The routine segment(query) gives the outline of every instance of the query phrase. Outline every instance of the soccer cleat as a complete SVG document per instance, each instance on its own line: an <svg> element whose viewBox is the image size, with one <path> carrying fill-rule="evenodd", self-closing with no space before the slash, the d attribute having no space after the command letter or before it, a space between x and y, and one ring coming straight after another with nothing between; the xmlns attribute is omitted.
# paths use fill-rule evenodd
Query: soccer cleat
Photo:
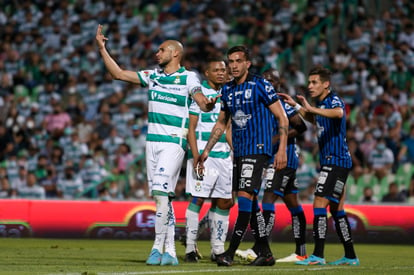
<svg viewBox="0 0 414 275"><path fill-rule="evenodd" d="M184 261L187 262L197 263L199 259L196 252L194 251L193 251L189 253L186 253Z"/></svg>
<svg viewBox="0 0 414 275"><path fill-rule="evenodd" d="M316 255L312 255L306 259L300 261L296 261L295 264L300 265L325 265L326 263L325 259L320 257L314 256Z"/></svg>
<svg viewBox="0 0 414 275"><path fill-rule="evenodd" d="M169 265L174 265L172 266L178 265L178 259L176 257L172 257L168 252L164 252L166 253L163 253L161 260L161 264L162 266Z"/></svg>
<svg viewBox="0 0 414 275"><path fill-rule="evenodd" d="M232 257L229 256L224 253L223 254L217 255L216 256L216 260L217 266L231 266L233 264L233 260Z"/></svg>
<svg viewBox="0 0 414 275"><path fill-rule="evenodd" d="M211 252L210 258L212 262L216 262L217 256L216 254L212 253Z"/></svg>
<svg viewBox="0 0 414 275"><path fill-rule="evenodd" d="M245 250L241 250L237 249L235 253L236 256L240 257L240 258L249 262L253 262L257 257L257 254L253 251L255 250L248 248L250 249Z"/></svg>
<svg viewBox="0 0 414 275"><path fill-rule="evenodd" d="M261 256L255 257L257 258L248 265L252 266L271 266L275 265L275 260L272 254L267 254L269 255L263 256L259 255Z"/></svg>
<svg viewBox="0 0 414 275"><path fill-rule="evenodd" d="M294 262L301 261L307 259L308 257L307 255L303 256L297 255L296 253L292 253L292 254L286 257L282 258L276 260L277 263L281 263Z"/></svg>
<svg viewBox="0 0 414 275"><path fill-rule="evenodd" d="M184 234L182 234L179 238L180 243L185 247L186 247L186 235ZM202 259L203 258L197 247L197 245L195 245L195 251L198 258L198 259Z"/></svg>
<svg viewBox="0 0 414 275"><path fill-rule="evenodd" d="M342 258L336 261L328 263L330 265L342 265L355 266L359 266L360 264L360 263L358 258L352 259L344 257L342 257Z"/></svg>
<svg viewBox="0 0 414 275"><path fill-rule="evenodd" d="M160 252L156 249L152 249L148 258L146 262L147 265L159 265L161 264L161 260L162 256Z"/></svg>

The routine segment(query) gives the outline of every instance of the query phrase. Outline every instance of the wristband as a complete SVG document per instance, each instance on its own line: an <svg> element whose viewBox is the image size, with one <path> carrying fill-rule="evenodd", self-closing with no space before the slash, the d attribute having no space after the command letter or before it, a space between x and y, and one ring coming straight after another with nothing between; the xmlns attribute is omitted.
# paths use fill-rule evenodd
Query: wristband
<svg viewBox="0 0 414 275"><path fill-rule="evenodd" d="M299 104L296 104L294 107L295 110L298 111L303 107Z"/></svg>

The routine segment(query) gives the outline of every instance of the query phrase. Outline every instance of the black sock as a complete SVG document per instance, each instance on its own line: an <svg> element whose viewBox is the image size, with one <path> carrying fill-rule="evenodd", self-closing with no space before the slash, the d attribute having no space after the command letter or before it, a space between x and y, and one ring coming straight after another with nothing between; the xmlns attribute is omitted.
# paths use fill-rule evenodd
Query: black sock
<svg viewBox="0 0 414 275"><path fill-rule="evenodd" d="M258 227L256 215L256 212L260 212L261 211L257 204L257 200L253 201L252 207L254 208L252 209L253 211L250 218L250 226L251 232L255 240L252 250L257 254L259 253L258 236L257 231L258 233Z"/></svg>
<svg viewBox="0 0 414 275"><path fill-rule="evenodd" d="M354 259L356 258L356 254L354 249L352 235L350 225L347 217L345 213L345 211L339 211L337 212L332 212L332 214L333 218L334 218L336 231L344 247L345 253L345 257L350 259Z"/></svg>
<svg viewBox="0 0 414 275"><path fill-rule="evenodd" d="M297 209L290 209L290 210L292 214L292 226L296 247L295 252L297 255L304 256L306 255L306 221L304 213L302 209L302 206L298 211L294 211Z"/></svg>
<svg viewBox="0 0 414 275"><path fill-rule="evenodd" d="M239 211L239 212L234 228L233 233L231 237L229 248L227 249L226 254L233 258L236 250L237 250L244 235L248 225L250 219L251 213L252 212Z"/></svg>
<svg viewBox="0 0 414 275"><path fill-rule="evenodd" d="M266 224L264 216L261 211L259 211L255 213L255 217L257 222L257 230L256 235L257 235L256 239L258 244L259 254L262 255L266 255L271 254L271 252L269 244L269 237L268 233L266 229Z"/></svg>
<svg viewBox="0 0 414 275"><path fill-rule="evenodd" d="M315 244L313 255L317 256L318 257L324 258L324 246L326 238L327 230L327 215L326 208L315 208L314 211L313 231L313 235Z"/></svg>

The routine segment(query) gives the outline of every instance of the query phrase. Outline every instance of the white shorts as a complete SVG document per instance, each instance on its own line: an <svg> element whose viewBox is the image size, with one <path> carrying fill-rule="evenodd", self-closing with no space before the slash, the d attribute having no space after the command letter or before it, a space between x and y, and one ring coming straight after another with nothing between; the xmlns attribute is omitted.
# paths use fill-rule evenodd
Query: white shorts
<svg viewBox="0 0 414 275"><path fill-rule="evenodd" d="M217 198L232 199L232 173L233 165L231 157L225 159L215 158L208 158L204 164L205 170L203 180L197 180L195 172L193 168L193 159L187 159L186 192L191 194L193 197L210 198Z"/></svg>
<svg viewBox="0 0 414 275"><path fill-rule="evenodd" d="M185 155L185 152L180 145L172 143L146 141L146 155L147 175L150 195L152 191L159 191L169 193L170 195L174 195L177 182Z"/></svg>

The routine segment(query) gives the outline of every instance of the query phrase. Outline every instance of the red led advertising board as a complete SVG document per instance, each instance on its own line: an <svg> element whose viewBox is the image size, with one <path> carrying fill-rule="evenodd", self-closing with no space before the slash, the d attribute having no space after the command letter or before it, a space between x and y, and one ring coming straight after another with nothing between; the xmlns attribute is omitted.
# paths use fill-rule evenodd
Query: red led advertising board
<svg viewBox="0 0 414 275"><path fill-rule="evenodd" d="M130 201L83 201L37 200L16 200L0 200L0 236L7 237L28 237L97 238L151 239L154 235L155 204L151 201L134 202ZM414 243L414 206L404 205L345 205L355 241L366 242ZM276 203L276 221L272 236L272 240L289 241L293 240L291 229L291 220L290 213L284 205ZM174 202L177 228L176 236L182 235L185 231L185 212L189 202ZM306 203L303 207L306 214L308 238L312 239L312 222L313 216L312 205ZM229 232L232 232L237 215L237 204L230 211L230 225ZM200 214L200 218L207 212L210 204L205 202ZM334 231L333 221L329 217L329 230ZM337 241L336 234L329 234L329 240ZM208 231L200 237L207 238ZM252 238L248 232L245 239Z"/></svg>

